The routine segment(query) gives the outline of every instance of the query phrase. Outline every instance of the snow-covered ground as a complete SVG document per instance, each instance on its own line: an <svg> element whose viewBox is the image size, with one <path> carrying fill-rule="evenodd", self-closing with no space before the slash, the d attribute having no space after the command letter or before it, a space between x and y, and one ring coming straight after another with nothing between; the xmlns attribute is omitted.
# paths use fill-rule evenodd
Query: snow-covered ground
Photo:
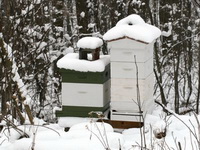
<svg viewBox="0 0 200 150"><path fill-rule="evenodd" d="M180 150L179 146L184 150L195 150L199 149L197 141L199 141L198 123L195 115L187 116L175 116L173 115L166 117L165 113L162 112L160 108L159 108L153 112L153 114L146 116L145 124L144 128L139 129L137 128L132 128L124 130L121 132L115 132L113 128L109 124L103 123L96 123L92 120L88 120L87 122L79 123L72 126L68 132L65 132L63 127L62 127L57 124L44 125L43 126L44 122L35 118L35 126L25 125L17 127L29 135L29 138L19 138L20 134L12 128L2 130L0 140L0 150L31 150L32 147L35 150L91 150L102 150L106 149L117 150L139 150L141 145L141 132L144 132L143 137L145 137L146 147L151 150L162 150L160 149L169 150ZM156 138L155 135L157 133L161 133L161 139ZM166 136L162 137L165 131L166 131ZM198 115L198 119L200 119Z"/></svg>

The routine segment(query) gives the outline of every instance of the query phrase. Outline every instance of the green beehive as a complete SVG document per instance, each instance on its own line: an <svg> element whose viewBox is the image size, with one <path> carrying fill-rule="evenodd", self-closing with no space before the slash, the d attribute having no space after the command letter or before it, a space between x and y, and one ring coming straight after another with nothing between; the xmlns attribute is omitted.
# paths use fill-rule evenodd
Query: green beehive
<svg viewBox="0 0 200 150"><path fill-rule="evenodd" d="M89 54L86 60L81 57L80 59L80 54L76 53L70 53L65 56L58 61L57 65L60 69L62 77L62 110L56 112L56 117L89 117L89 113L93 111L101 112L103 113L109 110L110 104L110 56L106 55L100 56L97 60L93 58L91 60ZM91 37L89 38L83 38L77 45L81 48L81 52L83 52L84 48L89 49L91 49L91 52L96 49L104 43L101 41L103 40ZM86 44L90 47L85 47ZM98 43L95 45L94 43Z"/></svg>

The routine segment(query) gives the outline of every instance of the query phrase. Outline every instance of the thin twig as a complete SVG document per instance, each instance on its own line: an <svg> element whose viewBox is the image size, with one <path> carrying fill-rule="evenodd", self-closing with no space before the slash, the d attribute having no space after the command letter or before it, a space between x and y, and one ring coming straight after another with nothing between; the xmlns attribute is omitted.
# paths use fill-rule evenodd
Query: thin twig
<svg viewBox="0 0 200 150"><path fill-rule="evenodd" d="M27 124L23 124L29 126L34 126L46 128L55 132L60 136L61 136L59 132L49 127L42 125L37 125ZM18 126L22 126L24 125L20 125Z"/></svg>
<svg viewBox="0 0 200 150"><path fill-rule="evenodd" d="M4 142L7 140L5 138L0 144L1 146L3 143Z"/></svg>
<svg viewBox="0 0 200 150"><path fill-rule="evenodd" d="M105 141L101 132L99 128L96 123L97 122L94 123L99 133L101 138L102 138L102 140L107 148L109 148L109 147L108 143L105 142L107 141Z"/></svg>
<svg viewBox="0 0 200 150"><path fill-rule="evenodd" d="M29 137L29 135L20 129L12 122L11 121L4 117L3 120L5 120L8 124L11 125L4 129L3 132L7 129L9 130L11 128L15 129L15 131L17 131L21 136ZM10 127L11 126L11 127Z"/></svg>
<svg viewBox="0 0 200 150"><path fill-rule="evenodd" d="M34 150L35 144L36 134L38 130L38 127L40 126L37 127L35 132L33 132L33 139L32 143L31 150Z"/></svg>
<svg viewBox="0 0 200 150"><path fill-rule="evenodd" d="M192 140L193 142L192 138L191 131L190 134L190 140L192 149L194 149L193 143Z"/></svg>
<svg viewBox="0 0 200 150"><path fill-rule="evenodd" d="M137 95L137 100L139 111L140 114L141 112L141 117L139 117L140 121L139 119L140 122L144 121L144 117L142 113L141 105L140 94L139 84L138 79L138 68L136 60L136 55L134 55L135 64L136 70L136 81ZM145 129L143 125L143 131L140 127L140 131L141 135L140 133L141 137L141 147L143 147L143 143L145 148L146 148L146 144L145 131L144 132Z"/></svg>
<svg viewBox="0 0 200 150"><path fill-rule="evenodd" d="M178 144L179 150L182 150L181 143L179 141Z"/></svg>
<svg viewBox="0 0 200 150"><path fill-rule="evenodd" d="M174 137L174 135L172 131L172 136L176 147L177 149L178 150L178 146L176 141L178 140Z"/></svg>
<svg viewBox="0 0 200 150"><path fill-rule="evenodd" d="M195 138L199 144L199 141L196 135L195 134L185 122L178 117L175 113L170 110L165 106L159 102L157 101L154 102L158 104L165 110L165 111L171 115L172 115L184 124Z"/></svg>
<svg viewBox="0 0 200 150"><path fill-rule="evenodd" d="M88 131L89 131L98 138L98 139L101 143L106 150L107 148L105 144L96 133L91 130L87 127Z"/></svg>
<svg viewBox="0 0 200 150"><path fill-rule="evenodd" d="M198 126L197 130L198 128L198 136L197 134L198 142L197 140L198 144L198 149L200 149L200 138L199 140L200 136L200 123L197 115L194 111L194 115Z"/></svg>

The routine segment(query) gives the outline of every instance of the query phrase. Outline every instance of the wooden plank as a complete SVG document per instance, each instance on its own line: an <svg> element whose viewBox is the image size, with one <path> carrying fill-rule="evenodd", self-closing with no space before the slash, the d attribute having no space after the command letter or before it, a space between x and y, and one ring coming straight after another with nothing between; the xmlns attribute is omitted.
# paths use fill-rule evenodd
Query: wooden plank
<svg viewBox="0 0 200 150"><path fill-rule="evenodd" d="M96 122L102 122L102 121L109 124L114 128L122 129L135 128L141 128L143 126L143 122L138 122L124 121L109 120L103 119L104 120L100 119Z"/></svg>
<svg viewBox="0 0 200 150"><path fill-rule="evenodd" d="M72 106L62 106L62 110L60 111L56 111L56 117L91 117L89 114L91 112L100 112L104 113L105 112L110 108L110 104L109 103L107 104L103 107L88 107ZM98 117L94 115L95 116L91 116L94 117Z"/></svg>

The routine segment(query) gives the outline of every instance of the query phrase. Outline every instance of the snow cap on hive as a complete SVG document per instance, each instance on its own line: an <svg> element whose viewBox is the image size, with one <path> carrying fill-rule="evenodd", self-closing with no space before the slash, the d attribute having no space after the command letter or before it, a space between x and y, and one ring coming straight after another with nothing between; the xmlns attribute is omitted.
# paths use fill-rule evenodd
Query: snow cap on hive
<svg viewBox="0 0 200 150"><path fill-rule="evenodd" d="M161 35L161 30L156 27L146 23L144 21L139 15L133 14L131 15L130 15L125 18L124 18L117 23L115 27L112 28L104 34L103 39L109 42L109 41L116 40L123 38L127 38L145 43L150 43Z"/></svg>
<svg viewBox="0 0 200 150"><path fill-rule="evenodd" d="M77 43L77 45L79 48L86 49L95 49L103 45L103 40L97 37L83 37L85 38L81 38Z"/></svg>
<svg viewBox="0 0 200 150"><path fill-rule="evenodd" d="M73 70L83 72L102 72L104 71L106 66L110 63L110 56L108 55L101 55L99 60L94 61L80 60L78 56L79 56L78 53L69 53L63 57L62 58L58 60L57 65L58 68L63 69L61 68L66 69Z"/></svg>

